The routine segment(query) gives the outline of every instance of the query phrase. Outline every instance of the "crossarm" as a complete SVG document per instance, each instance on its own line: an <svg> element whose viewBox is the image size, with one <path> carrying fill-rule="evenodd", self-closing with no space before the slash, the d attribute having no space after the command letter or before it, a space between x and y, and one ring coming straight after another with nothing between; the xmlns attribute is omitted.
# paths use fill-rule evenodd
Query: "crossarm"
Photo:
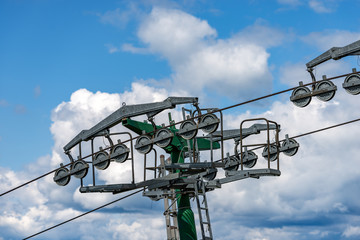
<svg viewBox="0 0 360 240"><path fill-rule="evenodd" d="M310 69L322 63L331 59L337 60L350 55L360 55L360 40L343 47L334 47L330 49L306 64L307 68Z"/></svg>
<svg viewBox="0 0 360 240"><path fill-rule="evenodd" d="M243 139L253 134L259 134L260 132L268 129L268 125L266 124L253 124L251 127L247 128L243 128L241 134ZM232 129L230 130L223 130L223 140L233 139L236 140L240 140L240 129ZM220 131L216 131L211 135L216 136L213 139L214 142L220 141L221 139L221 137L217 137L222 133ZM277 127L273 124L270 124L269 126L269 130L275 130L276 128Z"/></svg>
<svg viewBox="0 0 360 240"><path fill-rule="evenodd" d="M166 109L171 109L176 107L176 105L181 104L191 103L195 105L198 103L198 98L192 97L169 97L162 102L149 103L145 104L129 105L124 105L94 126L91 129L82 131L66 145L65 144L64 151L66 152L82 141L86 141L91 139L93 137L105 132L110 128L120 123L123 119L137 116L141 115L146 114L148 118L152 118L157 114Z"/></svg>

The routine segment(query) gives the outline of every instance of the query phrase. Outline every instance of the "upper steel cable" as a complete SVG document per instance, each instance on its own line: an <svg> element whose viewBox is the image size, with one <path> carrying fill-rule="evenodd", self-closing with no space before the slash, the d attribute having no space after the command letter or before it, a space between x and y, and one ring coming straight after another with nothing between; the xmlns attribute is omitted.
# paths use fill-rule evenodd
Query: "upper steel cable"
<svg viewBox="0 0 360 240"><path fill-rule="evenodd" d="M294 87L274 93L270 94L257 98L246 101L233 105L221 109L217 109L211 112L212 113L223 111L243 105L257 101L267 98L271 97L287 92L291 91L297 88L299 86L295 87ZM5 192L0 194L0 197L9 193L15 190L25 186L46 176L54 172L60 168L58 168L42 175L16 187ZM351 74L358 73L360 73L360 71L356 72L354 72L346 74L336 76L331 78L327 78L326 80L331 80L340 78L345 77ZM320 80L315 82L311 82L307 84L303 84L302 86L306 86L315 84L321 82L326 81L324 80ZM171 124L167 126L162 127L164 128L168 128L166 127L174 126L180 124L185 121L179 121L179 122ZM93 155L94 154L90 154L86 156L79 159L84 159ZM138 136L133 138L130 140L135 140L140 136ZM68 166L73 163L69 163L69 164L62 166L64 167ZM187 119L194 119L198 117L196 117L195 117ZM130 139L123 142L124 143L128 142ZM102 149L105 150L110 148L112 147L107 147L109 148ZM97 152L93 153L96 154Z"/></svg>
<svg viewBox="0 0 360 240"><path fill-rule="evenodd" d="M125 196L110 202L94 209L84 213L72 218L41 231L28 237L24 238L24 240L29 239L33 237L41 234L45 232L60 226L64 224L86 215L90 213L98 210L105 207L138 193L144 190L145 189L141 189ZM342 126L359 121L360 121L360 118L334 125L319 129L305 133L301 134L291 137L292 138L297 138L309 135L323 131ZM255 148L251 150L254 150L258 148ZM283 141L285 140L281 140L279 141Z"/></svg>

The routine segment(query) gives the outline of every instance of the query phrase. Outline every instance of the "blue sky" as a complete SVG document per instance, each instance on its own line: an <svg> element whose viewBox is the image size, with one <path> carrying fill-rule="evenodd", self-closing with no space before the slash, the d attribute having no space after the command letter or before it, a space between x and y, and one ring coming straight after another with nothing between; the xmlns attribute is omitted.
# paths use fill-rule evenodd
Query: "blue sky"
<svg viewBox="0 0 360 240"><path fill-rule="evenodd" d="M90 127L120 106L121 102L136 103L160 101L171 95L199 96L200 103L208 107L223 107L295 86L300 81L309 82L310 78L306 71L305 64L331 47L345 45L360 39L359 0L322 0L174 1L4 1L0 5L0 192L5 191L31 178L53 169L66 159L61 148L79 131ZM356 135L360 130L358 125L346 130L325 134L302 143L307 150L299 153L297 158L286 164L281 178L243 182L223 188L213 199L227 193L229 199L239 198L252 202L247 213L245 208L232 206L229 210L221 204L213 209L218 239L238 239L240 232L246 232L242 239L357 239L360 235L360 205L353 200L358 193L359 171L349 166L359 163L351 156L358 156L359 152ZM93 203L89 203L89 197L77 193L75 181L63 188L58 187L49 178L27 189L23 195L13 192L0 200L7 202L2 213L4 217L0 223L0 239L18 239L43 228L45 222L55 224L73 213L94 207L109 200L112 196L97 196ZM274 117L288 133L295 134L357 118L357 96L346 95L338 82L339 91L333 100L325 104L313 99L310 108L297 109L288 101L289 93L269 100L229 111L227 127L237 127L242 119L257 116ZM104 212L63 229L85 228L104 221L111 228L98 237L118 239L154 239L160 235L165 238L161 212L162 205L138 197L133 208L129 200L125 205L137 212L122 222ZM324 74L333 76L350 72L352 67L359 67L357 57L351 57L338 61L331 61L316 69L317 78ZM316 176L330 157L348 158L349 164L334 163L339 167L332 173L331 168ZM277 186L272 196L275 200L267 210L262 202L271 199L264 190L273 184ZM344 172L350 173L336 184L330 179L329 186L319 182L336 173L342 176ZM121 179L115 171L99 176L105 182L114 182ZM54 230L42 239L66 239L69 235ZM96 233L83 230L72 239L93 239L89 236ZM146 222L138 219L151 219L155 213L154 226L146 226ZM319 183L308 189L298 186L305 182L311 185L312 181ZM21 202L30 197L39 198L25 203ZM33 215L34 209L45 215ZM233 222L222 230L224 222ZM347 149L343 156L338 153ZM119 207L121 213L127 208ZM21 203L23 207L13 207ZM142 232L134 237L136 231ZM125 228L116 228L117 224Z"/></svg>

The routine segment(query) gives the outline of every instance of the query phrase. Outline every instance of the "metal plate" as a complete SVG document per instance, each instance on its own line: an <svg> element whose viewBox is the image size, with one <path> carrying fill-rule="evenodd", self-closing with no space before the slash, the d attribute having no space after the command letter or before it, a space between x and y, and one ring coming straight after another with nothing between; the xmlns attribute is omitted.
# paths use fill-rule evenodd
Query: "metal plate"
<svg viewBox="0 0 360 240"><path fill-rule="evenodd" d="M292 156L296 154L298 150L299 147L298 146L297 141L293 139L289 139L289 143L288 141L284 141L282 144L282 147L285 148L290 148L284 151L282 151L285 155L290 156ZM292 147L293 146L295 147Z"/></svg>
<svg viewBox="0 0 360 240"><path fill-rule="evenodd" d="M343 85L344 89L349 93L353 95L356 95L360 93L360 75L358 74L351 74L345 78L344 83ZM347 87L344 86L345 85L347 85ZM353 85L355 86L350 86Z"/></svg>
<svg viewBox="0 0 360 240"><path fill-rule="evenodd" d="M311 101L311 96L307 97L306 97L295 100L291 100L294 104L295 105L299 107L306 107ZM293 90L291 98L294 97L296 97L300 95L305 94L311 93L311 91L306 87L299 87Z"/></svg>
<svg viewBox="0 0 360 240"><path fill-rule="evenodd" d="M127 146L124 144L119 144L113 148L112 153L111 155L113 160L119 163L121 163L125 162L128 158L129 154L129 150Z"/></svg>
<svg viewBox="0 0 360 240"><path fill-rule="evenodd" d="M275 161L277 158L277 147L273 145L270 145L270 161ZM265 146L263 150L262 156L266 159L268 160L269 159L268 152L268 146Z"/></svg>
<svg viewBox="0 0 360 240"><path fill-rule="evenodd" d="M83 178L87 175L89 166L88 165L85 161L81 160L78 160L74 162L71 167L72 172L74 172L73 176L74 175L77 178Z"/></svg>
<svg viewBox="0 0 360 240"><path fill-rule="evenodd" d="M184 130L186 132L181 133L180 136L185 139L188 140L192 139L197 135L198 129L196 127L196 123L192 120L185 120L180 126L180 130Z"/></svg>
<svg viewBox="0 0 360 240"><path fill-rule="evenodd" d="M332 91L327 92L316 95L317 98L322 101L329 101L335 96L336 90L332 90ZM324 81L316 84L315 89L316 90L324 90L331 87L336 86L330 81Z"/></svg>
<svg viewBox="0 0 360 240"><path fill-rule="evenodd" d="M251 168L255 166L257 162L258 157L257 156L253 151L247 151L247 157L245 153L241 154L243 155L243 166L249 168ZM241 164L241 161L240 162Z"/></svg>
<svg viewBox="0 0 360 240"><path fill-rule="evenodd" d="M69 174L69 170L67 168L63 167L62 167L55 172L54 177L54 181L55 181L57 185L62 186L63 186L67 185L70 181L71 176L67 174ZM62 177L62 176L66 176L67 177ZM56 177L57 179L56 181L55 179Z"/></svg>
<svg viewBox="0 0 360 240"><path fill-rule="evenodd" d="M201 127L201 130L206 133L209 134L210 134L216 131L219 125L219 121L220 122L218 118L215 114L206 114L201 118L200 123L205 125L205 127Z"/></svg>
<svg viewBox="0 0 360 240"><path fill-rule="evenodd" d="M142 154L146 154L150 152L152 149L153 145L151 139L148 135L141 135L137 140L135 145L135 149L140 153Z"/></svg>
<svg viewBox="0 0 360 240"><path fill-rule="evenodd" d="M107 152L103 151L100 152L95 155L94 161L93 159L93 164L96 168L100 170L104 170L107 169L110 164L110 160L109 155Z"/></svg>
<svg viewBox="0 0 360 240"><path fill-rule="evenodd" d="M170 130L165 128L158 130L155 135L155 138L162 138L162 140L156 142L156 145L162 148L165 148L170 145L170 144L172 140L172 134Z"/></svg>

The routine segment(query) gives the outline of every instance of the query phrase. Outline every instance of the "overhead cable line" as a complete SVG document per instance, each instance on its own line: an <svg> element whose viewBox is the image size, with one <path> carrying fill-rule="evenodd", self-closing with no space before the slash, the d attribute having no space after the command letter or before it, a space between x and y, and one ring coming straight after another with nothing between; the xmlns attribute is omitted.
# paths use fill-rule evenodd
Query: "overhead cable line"
<svg viewBox="0 0 360 240"><path fill-rule="evenodd" d="M144 190L145 189L141 189L125 196L110 202L94 209L84 213L72 218L41 231L25 238L23 240L29 239L33 237L41 234L69 222L93 212L122 200L138 193ZM360 118L334 125L319 129L305 133L301 134L291 137L292 138L297 138L309 135L323 131L342 126L359 121L360 121ZM253 150L257 149L256 147L255 149L251 149ZM281 140L279 141L283 141L285 140Z"/></svg>
<svg viewBox="0 0 360 240"><path fill-rule="evenodd" d="M323 131L338 127L349 124L359 121L360 121L360 118L356 119L349 121L334 125L319 129L308 132L294 136L290 137L289 135L289 138L293 138L292 139L301 137L309 135ZM251 151L256 150L262 148L262 146L258 146L260 147L256 147L249 150ZM281 139L283 140L279 140L279 142L282 142L286 140L287 139ZM215 162L219 162L222 161L221 158L220 160L216 160Z"/></svg>
<svg viewBox="0 0 360 240"><path fill-rule="evenodd" d="M316 130L302 134L292 137L293 138L297 138L301 137L315 133L331 129L332 128L334 128L345 125L359 121L360 121L360 118L359 118L357 119L356 119L346 122L338 124L331 126Z"/></svg>
<svg viewBox="0 0 360 240"><path fill-rule="evenodd" d="M60 223L46 229L34 234L23 239L24 240L29 239L33 237L41 234L55 228L60 226L64 224L72 221L76 219L84 216L88 214L93 212L110 205L124 199L136 194L144 190L142 189L141 189L125 196L110 202L94 209L84 213L72 218Z"/></svg>
<svg viewBox="0 0 360 240"><path fill-rule="evenodd" d="M0 197L7 194L11 192L27 185L44 177L50 174L55 172L58 169L54 169L56 170L53 170L42 175L38 177L24 183L16 187L5 192L0 194ZM73 163L69 163L69 164L64 165L64 167L68 166Z"/></svg>
<svg viewBox="0 0 360 240"><path fill-rule="evenodd" d="M270 94L257 98L249 100L233 105L221 109L217 109L211 112L212 113L223 111L243 105L257 101L274 96L287 92L291 91L297 88L299 86L295 87L294 87L274 93ZM9 193L15 190L25 186L46 176L58 170L60 168L56 168L58 169L53 170L25 183L18 186L12 189L0 194L0 197ZM347 73L349 74L345 74L325 79L327 80L331 80L343 77L345 77L353 73ZM311 82L307 84L303 84L303 86L313 85L314 84L325 81L326 80L320 80L315 82ZM169 124L171 125L165 126L164 127L164 128L172 126L174 126L183 122L185 121L178 121L180 122ZM136 140L139 136L134 137L134 138L127 140L121 143L125 143L131 140ZM90 154L86 156L79 159L84 159L93 155L94 154ZM73 163L69 163L69 164L62 166L64 167L68 166ZM195 117L187 119L194 119L197 117ZM105 150L110 148L112 147L107 147L109 148L102 149ZM355 73L360 73L360 71L356 72ZM97 152L93 153L96 154Z"/></svg>

